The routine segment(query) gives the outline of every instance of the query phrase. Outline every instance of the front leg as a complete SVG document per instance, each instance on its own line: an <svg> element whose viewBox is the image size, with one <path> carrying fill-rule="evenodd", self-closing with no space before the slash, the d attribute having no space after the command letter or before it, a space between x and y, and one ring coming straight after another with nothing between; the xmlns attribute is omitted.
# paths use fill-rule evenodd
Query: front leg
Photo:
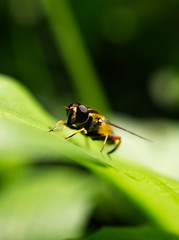
<svg viewBox="0 0 179 240"><path fill-rule="evenodd" d="M55 130L60 123L61 123L65 126L64 127L68 124L62 120L61 120L57 122L51 130L48 131L51 132Z"/></svg>

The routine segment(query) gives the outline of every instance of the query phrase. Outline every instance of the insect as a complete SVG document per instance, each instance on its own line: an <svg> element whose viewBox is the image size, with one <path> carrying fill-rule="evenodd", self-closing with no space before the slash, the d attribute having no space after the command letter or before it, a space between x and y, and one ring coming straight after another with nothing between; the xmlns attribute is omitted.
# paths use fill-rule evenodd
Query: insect
<svg viewBox="0 0 179 240"><path fill-rule="evenodd" d="M114 134L111 128L111 126L118 128L136 136L146 140L151 141L150 140L132 132L114 124L107 121L106 118L97 111L94 109L90 107L86 107L86 106L79 103L73 103L66 107L67 119L67 123L62 120L58 121L54 126L49 132L51 132L55 130L60 123L72 129L76 129L77 131L66 137L64 138L66 139L70 138L77 134L81 132L87 136L91 137L94 140L103 140L104 142L102 147L100 151L102 152L106 144L107 143L111 144L113 143L115 144L114 148L110 151L107 153L109 154L113 153L119 146L121 142L121 137L117 135Z"/></svg>

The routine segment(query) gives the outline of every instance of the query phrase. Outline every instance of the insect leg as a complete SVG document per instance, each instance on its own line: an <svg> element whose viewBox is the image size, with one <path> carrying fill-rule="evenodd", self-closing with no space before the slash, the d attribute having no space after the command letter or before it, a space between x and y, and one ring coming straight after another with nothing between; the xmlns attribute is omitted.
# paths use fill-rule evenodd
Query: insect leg
<svg viewBox="0 0 179 240"><path fill-rule="evenodd" d="M110 154L116 150L117 150L117 149L119 146L121 142L121 137L118 137L120 136L110 134L109 136L109 140L113 141L114 143L115 141L115 146L112 150L107 153Z"/></svg>
<svg viewBox="0 0 179 240"><path fill-rule="evenodd" d="M64 138L66 139L70 138L78 133L83 132L87 131L85 130L87 129L84 128L80 129L72 134Z"/></svg>
<svg viewBox="0 0 179 240"><path fill-rule="evenodd" d="M103 150L105 146L109 135L107 134L104 141L103 145L100 151L102 153Z"/></svg>
<svg viewBox="0 0 179 240"><path fill-rule="evenodd" d="M64 126L65 128L66 123L62 120L61 120L57 122L51 130L48 131L51 132L55 130L59 124L60 123L62 123Z"/></svg>

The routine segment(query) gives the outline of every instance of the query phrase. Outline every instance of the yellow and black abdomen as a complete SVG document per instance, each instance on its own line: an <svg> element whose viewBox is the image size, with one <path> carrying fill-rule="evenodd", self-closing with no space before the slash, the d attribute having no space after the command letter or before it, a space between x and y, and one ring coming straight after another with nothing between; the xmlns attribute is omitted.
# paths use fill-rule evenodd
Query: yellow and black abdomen
<svg viewBox="0 0 179 240"><path fill-rule="evenodd" d="M86 127L87 133L86 135L92 137L93 140L101 140L105 139L105 136L109 134L113 134L113 132L110 126L104 122L102 121L105 120L104 116L99 113L95 110L91 108L88 108L89 114L89 121Z"/></svg>

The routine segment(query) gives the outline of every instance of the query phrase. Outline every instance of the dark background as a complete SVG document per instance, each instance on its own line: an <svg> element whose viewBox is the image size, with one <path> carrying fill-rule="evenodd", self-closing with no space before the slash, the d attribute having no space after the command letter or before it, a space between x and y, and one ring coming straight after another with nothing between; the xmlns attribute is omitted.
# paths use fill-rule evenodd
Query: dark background
<svg viewBox="0 0 179 240"><path fill-rule="evenodd" d="M179 6L179 1L147 1L137 0L133 1L97 0L87 1L79 0L71 1L66 1L83 40L85 46L101 84L99 88L104 89L106 98L112 110L138 117L166 118L177 119L179 115L179 76L178 72L179 60L179 16L178 12ZM0 26L1 30L0 45L0 72L14 77L23 82L42 103L49 110L57 116L57 106L65 105L69 104L78 98L78 94L74 89L74 83L62 53L57 46L56 40L50 27L49 20L40 1L32 0L1 0L0 5ZM66 32L70 31L64 22L61 26L59 23L59 29L66 26ZM92 96L94 91L90 90ZM80 83L85 85L85 78L84 83Z"/></svg>

